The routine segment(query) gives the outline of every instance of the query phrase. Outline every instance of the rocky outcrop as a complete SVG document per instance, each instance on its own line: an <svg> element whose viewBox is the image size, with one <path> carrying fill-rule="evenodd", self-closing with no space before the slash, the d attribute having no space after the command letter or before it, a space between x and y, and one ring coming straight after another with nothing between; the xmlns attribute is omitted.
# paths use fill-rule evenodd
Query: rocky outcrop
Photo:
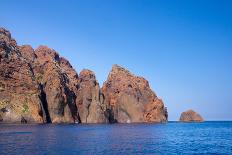
<svg viewBox="0 0 232 155"><path fill-rule="evenodd" d="M104 103L107 107L108 117L110 122L128 123L135 122L163 122L167 121L167 112L162 101L158 98L154 92L150 89L148 81L141 77L136 76L132 74L127 70L117 65L113 65L112 69L108 76L107 80L104 84L102 89L105 99Z"/></svg>
<svg viewBox="0 0 232 155"><path fill-rule="evenodd" d="M85 69L80 72L79 79L80 81L77 99L77 105L80 117L81 122L84 123L107 123L108 121L106 117L105 116L105 112L106 108L104 104L103 103L103 95L100 91L100 88L98 83L95 77L95 75L92 71L88 70Z"/></svg>
<svg viewBox="0 0 232 155"><path fill-rule="evenodd" d="M43 118L41 114L42 110L41 106L41 102L39 98L40 92L37 84L34 78L34 74L30 65L22 55L20 49L17 45L15 40L11 38L11 34L6 30L0 27L0 117L3 122L20 122L25 119L27 119L27 122L36 122L43 123Z"/></svg>
<svg viewBox="0 0 232 155"><path fill-rule="evenodd" d="M10 34L6 29L1 29L1 83L2 87L0 97L1 109L1 117L3 122L19 122L26 123L35 122L40 123L44 122L51 123L61 123L63 122L68 123L79 122L78 113L76 105L76 94L77 90L75 86L78 84L78 75L69 63L68 61L61 57L53 50L45 46L41 46L34 50L30 45L17 46L16 42L12 39Z"/></svg>
<svg viewBox="0 0 232 155"><path fill-rule="evenodd" d="M72 81L68 76L66 72L62 67L60 58L58 54L53 50L45 46L39 46L35 51L36 58L33 64L32 63L34 73L38 83L39 83L41 90L45 95L40 97L44 97L45 103L47 107L48 114L50 118L48 118L47 122L59 123L66 122L70 123L79 121L78 119L77 110L75 102L76 96L72 86L73 86Z"/></svg>
<svg viewBox="0 0 232 155"><path fill-rule="evenodd" d="M121 67L114 65L106 81L101 89L93 72L86 69L81 71L79 75L65 58L59 56L57 52L45 46L40 46L35 50L29 45L18 46L15 40L11 38L10 32L0 27L0 122L33 123L111 123L118 122L122 123L139 122L165 122L167 119L167 111L163 103L150 88L148 82L143 78L135 76Z"/></svg>
<svg viewBox="0 0 232 155"><path fill-rule="evenodd" d="M192 110L188 110L182 113L181 114L179 121L184 122L203 122L204 121L202 117L196 112Z"/></svg>

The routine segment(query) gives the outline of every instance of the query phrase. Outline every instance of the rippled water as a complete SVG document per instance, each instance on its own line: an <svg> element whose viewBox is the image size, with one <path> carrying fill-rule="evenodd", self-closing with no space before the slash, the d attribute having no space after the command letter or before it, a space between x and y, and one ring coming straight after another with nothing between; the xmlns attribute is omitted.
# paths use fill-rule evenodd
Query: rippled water
<svg viewBox="0 0 232 155"><path fill-rule="evenodd" d="M0 154L61 154L68 154L66 155L75 154L186 154L203 153L208 154L212 153L219 154L232 154L232 122L215 122L193 123L186 123L170 122L166 124L111 124L102 125L104 124L96 125L56 125L52 124L40 125L24 125L4 124L0 124Z"/></svg>

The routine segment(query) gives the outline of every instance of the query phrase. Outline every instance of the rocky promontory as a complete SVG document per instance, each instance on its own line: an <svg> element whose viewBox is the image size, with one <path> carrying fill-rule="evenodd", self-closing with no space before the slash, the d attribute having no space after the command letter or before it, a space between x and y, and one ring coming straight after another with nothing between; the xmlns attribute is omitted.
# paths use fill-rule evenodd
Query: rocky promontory
<svg viewBox="0 0 232 155"><path fill-rule="evenodd" d="M196 112L192 110L188 110L186 111L181 113L181 115L179 121L184 122L203 122L204 121L202 117Z"/></svg>
<svg viewBox="0 0 232 155"><path fill-rule="evenodd" d="M113 123L117 122L121 123L144 122L167 122L167 110L162 102L151 89L148 82L144 78L136 76L125 69L117 65L113 65L112 69L102 88L99 85L94 72L87 69L82 70L79 75L68 61L62 57L54 50L46 46L40 46L34 50L30 45L19 46L11 36L10 32L3 28L0 28L0 122L7 123Z"/></svg>
<svg viewBox="0 0 232 155"><path fill-rule="evenodd" d="M167 111L161 99L158 98L154 92L150 89L148 81L141 77L136 76L131 73L127 70L117 65L113 65L112 69L108 76L107 81L103 85L102 91L105 97L104 104L106 105L109 112L109 121L112 122L126 123L137 122L163 122L167 121Z"/></svg>

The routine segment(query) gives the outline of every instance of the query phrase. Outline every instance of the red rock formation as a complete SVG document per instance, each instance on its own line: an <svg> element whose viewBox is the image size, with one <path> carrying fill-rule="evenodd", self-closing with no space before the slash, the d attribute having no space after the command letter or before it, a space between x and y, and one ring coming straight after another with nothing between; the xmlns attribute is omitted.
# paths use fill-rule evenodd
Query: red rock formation
<svg viewBox="0 0 232 155"><path fill-rule="evenodd" d="M25 58L25 59L29 64L33 64L33 63L36 58L36 54L35 56L34 49L29 45L25 45L21 46L17 46L19 47L19 51L20 51L23 58Z"/></svg>
<svg viewBox="0 0 232 155"><path fill-rule="evenodd" d="M202 117L196 112L192 110L188 110L182 113L181 114L179 121L184 122L203 122L204 121Z"/></svg>
<svg viewBox="0 0 232 155"><path fill-rule="evenodd" d="M63 61L55 51L45 46L39 46L35 51L36 58L33 64L33 68L37 81L40 85L42 90L46 96L46 103L48 110L49 114L46 114L49 122L57 123L66 122L70 123L74 122L78 122L78 118L76 106L75 101L76 96L73 90L73 84L73 79L69 79L68 71L72 69L71 65L69 70L62 65L61 60ZM65 69L67 69L68 75ZM76 75L76 79L78 78Z"/></svg>
<svg viewBox="0 0 232 155"><path fill-rule="evenodd" d="M75 87L78 80L78 77L75 71L68 62L64 58L60 58L58 54L54 50L50 49L45 46L41 46L34 51L32 47L27 45L21 46L17 46L16 42L11 37L10 33L4 29L0 29L1 40L0 41L1 56L0 57L1 64L0 75L1 73L0 82L1 88L0 101L1 117L3 122L18 122L22 121L23 123L28 122L51 122L55 123L68 122L78 122L78 115L75 100L76 100Z"/></svg>
<svg viewBox="0 0 232 155"><path fill-rule="evenodd" d="M167 113L163 103L155 94L150 88L148 82L144 78L135 76L125 69L117 65L113 65L112 69L106 81L103 86L102 91L105 97L105 102L104 102L107 106L108 115L110 122L130 123L131 122L163 122L167 121Z"/></svg>
<svg viewBox="0 0 232 155"><path fill-rule="evenodd" d="M82 123L107 123L108 121L105 116L105 114L104 112L106 108L104 104L103 103L103 97L100 91L100 88L98 83L95 77L95 75L92 71L88 70L85 69L80 72L80 77L79 75L80 80L80 84L79 89L77 93L78 94L77 99L77 105L80 117Z"/></svg>
<svg viewBox="0 0 232 155"><path fill-rule="evenodd" d="M45 46L39 46L35 51L30 45L17 46L16 41L11 38L11 34L7 30L0 28L0 122L14 122L29 123L33 122L40 123L71 123L75 122L88 123L98 123L119 122L123 123L136 122L165 122L167 119L167 113L162 102L149 87L148 82L143 78L132 75L130 72L114 64L106 82L101 90L93 72L89 70L82 70L79 76L68 61L64 58L59 56L57 52Z"/></svg>
<svg viewBox="0 0 232 155"><path fill-rule="evenodd" d="M39 89L37 84L34 78L33 72L31 67L23 57L18 46L17 45L15 40L11 38L11 34L6 30L0 27L0 114L3 122L20 122L26 119L30 122L37 122L42 123L43 119L40 114L42 110L41 107L41 102L39 98Z"/></svg>

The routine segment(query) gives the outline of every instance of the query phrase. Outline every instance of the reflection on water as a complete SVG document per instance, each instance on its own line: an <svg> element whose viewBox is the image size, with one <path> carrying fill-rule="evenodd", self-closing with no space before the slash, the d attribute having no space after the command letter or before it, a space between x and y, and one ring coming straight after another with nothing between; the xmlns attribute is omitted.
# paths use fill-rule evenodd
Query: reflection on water
<svg viewBox="0 0 232 155"><path fill-rule="evenodd" d="M174 154L209 153L232 154L232 122L216 122L194 123L179 123L171 122L173 123L161 124L114 124L110 125L105 124L93 125L56 125L52 124L40 125L24 125L4 124L0 124L0 154L81 154L160 154Z"/></svg>

